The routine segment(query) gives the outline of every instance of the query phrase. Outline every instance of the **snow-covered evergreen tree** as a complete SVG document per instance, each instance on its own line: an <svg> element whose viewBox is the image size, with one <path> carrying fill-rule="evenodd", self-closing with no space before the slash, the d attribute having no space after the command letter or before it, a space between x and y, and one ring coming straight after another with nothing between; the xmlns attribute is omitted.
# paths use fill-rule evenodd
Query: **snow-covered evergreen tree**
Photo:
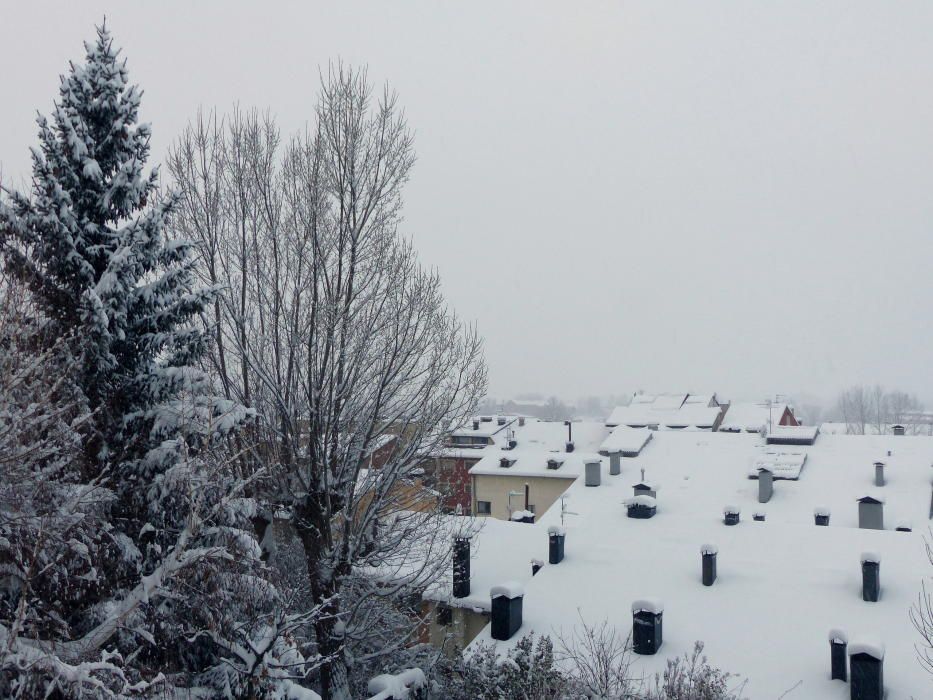
<svg viewBox="0 0 933 700"><path fill-rule="evenodd" d="M236 696L241 688L258 688L280 675L278 657L288 657L289 677L301 668L301 655L278 640L275 649L262 646L270 624L290 624L276 615L276 591L263 570L249 524L257 505L249 496L249 478L230 456L229 436L251 417L248 409L214 395L210 379L197 366L209 343L198 318L217 290L197 288L192 271L192 245L166 236L166 225L177 198L159 195L157 170L145 172L151 130L138 120L141 91L128 83L127 68L103 26L86 49L86 60L63 76L51 120L39 117L39 148L33 150L32 193L6 192L0 200L0 253L7 276L28 291L29 305L19 322L33 354L16 367L31 383L12 386L0 400L15 409L6 434L12 451L23 451L48 434L74 451L53 450L45 459L1 463L0 483L20 477L22 489L0 491L0 564L6 565L0 588L0 694L124 695L157 684L215 682ZM217 668L235 668L235 683ZM54 605L41 603L45 594L59 596ZM44 411L30 413L31 405L48 405Z"/></svg>

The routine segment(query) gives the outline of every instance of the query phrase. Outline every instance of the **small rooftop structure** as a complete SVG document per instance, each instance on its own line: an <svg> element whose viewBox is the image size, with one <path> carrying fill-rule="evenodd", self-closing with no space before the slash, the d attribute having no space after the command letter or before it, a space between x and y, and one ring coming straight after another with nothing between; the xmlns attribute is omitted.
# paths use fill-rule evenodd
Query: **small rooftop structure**
<svg viewBox="0 0 933 700"><path fill-rule="evenodd" d="M652 438L654 432L647 428L631 428L623 424L614 428L608 437L599 445L599 452L603 454L620 453L625 457L637 457Z"/></svg>
<svg viewBox="0 0 933 700"><path fill-rule="evenodd" d="M782 479L797 480L806 462L807 456L806 452L788 452L772 450L765 450L759 455L755 457L748 473L749 478L758 479L760 470L766 469L772 473L774 479Z"/></svg>
<svg viewBox="0 0 933 700"><path fill-rule="evenodd" d="M767 435L766 442L770 445L813 445L815 442L819 433L819 426L773 426Z"/></svg>

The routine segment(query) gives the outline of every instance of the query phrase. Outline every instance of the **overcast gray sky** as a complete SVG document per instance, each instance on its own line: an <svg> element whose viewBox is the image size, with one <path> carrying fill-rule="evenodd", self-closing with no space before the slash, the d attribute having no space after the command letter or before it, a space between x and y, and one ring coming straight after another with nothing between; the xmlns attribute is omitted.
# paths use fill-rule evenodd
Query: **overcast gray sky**
<svg viewBox="0 0 933 700"><path fill-rule="evenodd" d="M803 391L830 397L845 384L876 381L933 398L930 349L933 344L933 2L477 2L465 3L16 2L5 5L0 26L3 96L0 102L0 162L6 179L26 176L36 110L49 111L60 74L104 15L129 61L131 77L144 88L143 118L154 123L154 161L201 106L228 109L234 103L271 108L287 132L305 124L315 101L319 67L336 57L369 66L371 78L397 88L415 134L419 160L407 191L406 224L426 263L440 269L449 301L486 336L491 395L536 391L572 396L637 389L711 391L742 398Z"/></svg>

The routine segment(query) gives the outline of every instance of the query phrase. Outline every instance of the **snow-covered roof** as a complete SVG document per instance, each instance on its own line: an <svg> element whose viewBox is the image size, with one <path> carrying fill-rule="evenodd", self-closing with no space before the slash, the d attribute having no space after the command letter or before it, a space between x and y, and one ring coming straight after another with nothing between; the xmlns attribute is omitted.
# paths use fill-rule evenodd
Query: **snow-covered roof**
<svg viewBox="0 0 933 700"><path fill-rule="evenodd" d="M775 479L786 479L795 480L799 478L807 457L806 452L798 451L780 451L772 449L763 449L755 458L749 471L749 476L757 479L759 470L766 469L772 473Z"/></svg>
<svg viewBox="0 0 933 700"><path fill-rule="evenodd" d="M488 452L469 470L471 475L527 477L543 477L565 479L574 479L584 472L585 462L601 461L601 456L595 453L572 452L546 452L538 450L517 448L513 450ZM550 467L548 462L556 460L561 464L555 469ZM509 463L508 467L503 466L503 459Z"/></svg>
<svg viewBox="0 0 933 700"><path fill-rule="evenodd" d="M517 424L518 416L512 415L503 416L493 415L484 415L482 416L475 416L464 425L451 430L451 435L456 436L466 436L491 437L509 429L513 424ZM478 429L472 428L475 420ZM500 424L500 420L504 421Z"/></svg>
<svg viewBox="0 0 933 700"><path fill-rule="evenodd" d="M503 596L510 599L524 596L524 587L519 581L507 581L501 584L493 586L490 590L490 594L491 598Z"/></svg>
<svg viewBox="0 0 933 700"><path fill-rule="evenodd" d="M777 425L770 428L767 437L768 444L813 444L816 440L819 430L818 426L783 426Z"/></svg>
<svg viewBox="0 0 933 700"><path fill-rule="evenodd" d="M654 432L647 428L633 428L623 425L616 426L607 438L599 445L599 452L609 454L619 451L627 456L637 456L651 439Z"/></svg>
<svg viewBox="0 0 933 700"><path fill-rule="evenodd" d="M847 649L850 656L858 654L865 654L879 660L884 660L885 656L886 645L875 636L861 635L852 640L849 644ZM888 675L889 680L891 675Z"/></svg>
<svg viewBox="0 0 933 700"><path fill-rule="evenodd" d="M656 507L657 503L656 498L645 494L634 496L625 500L625 504L628 506L640 506L650 508Z"/></svg>
<svg viewBox="0 0 933 700"><path fill-rule="evenodd" d="M479 459L488 452L495 451L507 447L510 438L516 441L518 449L544 451L564 451L568 435L568 428L563 421L550 421L533 418L520 419L512 415L503 427L497 425L497 416L492 416L489 422L480 422L480 431L472 431L472 422L451 433L456 437L467 437L471 436L487 438L490 444L469 447L457 446L448 446L439 452L441 456ZM596 452L610 431L601 421L575 421L571 423L570 429L576 449L588 452Z"/></svg>
<svg viewBox="0 0 933 700"><path fill-rule="evenodd" d="M664 607L663 602L655 598L642 598L634 601L631 606L632 613L647 612L658 615L664 612Z"/></svg>
<svg viewBox="0 0 933 700"><path fill-rule="evenodd" d="M773 403L731 402L726 410L719 430L737 432L758 432L770 425L777 425L788 408L787 403Z"/></svg>
<svg viewBox="0 0 933 700"><path fill-rule="evenodd" d="M658 429L710 429L716 424L722 410L718 405L710 406L710 402L715 403L715 395L705 395L694 397L691 401L691 395L659 395L655 396L637 395L628 406L617 406L611 413L605 423L608 427L627 426L636 428L651 427Z"/></svg>
<svg viewBox="0 0 933 700"><path fill-rule="evenodd" d="M526 524L489 518L473 520L478 529L471 541L471 575L469 596L455 599L452 595L452 570L423 593L424 599L444 602L452 606L488 612L491 608L492 589L508 581L526 582L532 574L529 562L531 558L547 558L548 548L548 527L542 527L537 524Z"/></svg>
<svg viewBox="0 0 933 700"><path fill-rule="evenodd" d="M722 525L722 504L729 503L748 512L758 508L758 485L747 478L749 466L764 448L757 434L659 432L641 456L624 461L620 476L603 476L601 488L586 488L582 478L568 486L574 513L563 525L567 532L565 559L558 565L546 564L532 579L529 558L546 558L548 528L562 525L559 504L538 515L535 525L490 520L479 535L472 566L473 596L489 598L489 588L511 578L524 583L523 624L518 634L506 642L492 640L487 626L472 644L492 643L504 652L526 633L552 634L605 620L625 635L631 628L631 603L653 597L665 601L664 642L657 656L637 656L632 673L649 676L664 669L667 660L690 651L695 640L702 640L711 663L748 678L747 697L777 697L788 689L788 670L803 682L804 696L843 700L849 688L828 679L827 630L843 626L853 634L874 634L887 644L885 680L890 697L922 697L929 681L914 654L915 633L906 614L918 591L917 572L927 570L921 532L894 532L894 523L903 518L928 521L933 438L824 435L807 451L807 467L797 481L776 482L766 526L748 521L729 528ZM885 530L858 529L858 498L872 491L874 458L894 447L898 466L885 486ZM641 467L666 484L662 513L650 519L629 519L621 506L639 480ZM871 550L884 558L884 594L876 604L861 601L859 554ZM718 578L712 587L702 586L697 548L712 541L718 545ZM817 505L832 508L832 527L815 527L812 514Z"/></svg>

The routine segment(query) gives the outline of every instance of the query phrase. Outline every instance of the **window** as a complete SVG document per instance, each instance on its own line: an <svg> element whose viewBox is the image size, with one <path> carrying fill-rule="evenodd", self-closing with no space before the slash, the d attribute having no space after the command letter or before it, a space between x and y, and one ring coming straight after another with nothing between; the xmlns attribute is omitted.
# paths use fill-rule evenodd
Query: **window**
<svg viewBox="0 0 933 700"><path fill-rule="evenodd" d="M477 515L491 515L491 501L477 501Z"/></svg>
<svg viewBox="0 0 933 700"><path fill-rule="evenodd" d="M452 607L445 605L438 605L436 612L436 621L439 626L449 626L452 622Z"/></svg>

